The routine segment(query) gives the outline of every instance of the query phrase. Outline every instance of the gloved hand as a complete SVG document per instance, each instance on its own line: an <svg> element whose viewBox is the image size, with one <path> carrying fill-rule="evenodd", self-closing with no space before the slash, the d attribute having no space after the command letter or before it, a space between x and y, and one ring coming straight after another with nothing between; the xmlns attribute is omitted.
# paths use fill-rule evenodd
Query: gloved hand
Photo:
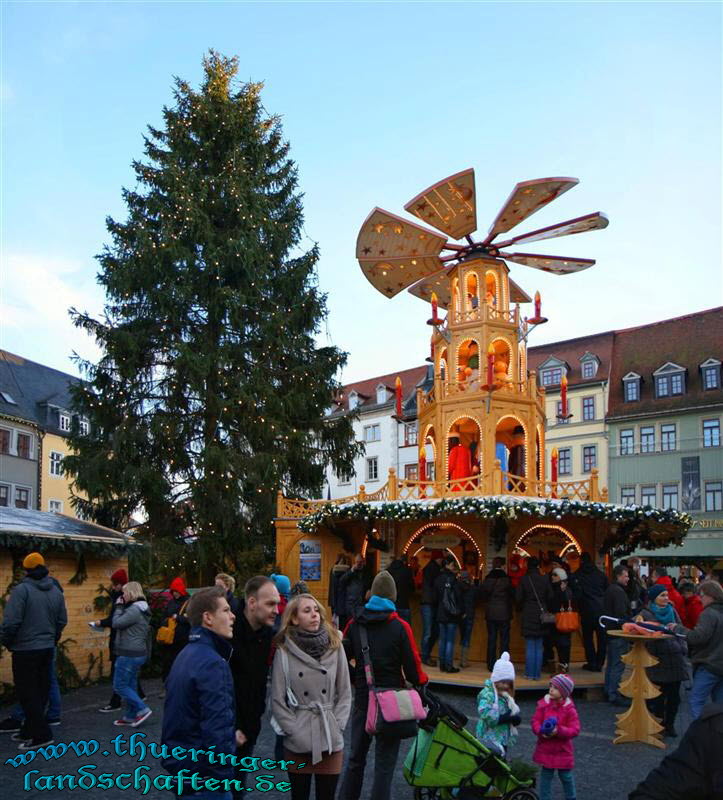
<svg viewBox="0 0 723 800"><path fill-rule="evenodd" d="M512 714L508 711L499 716L498 723L499 724L509 724L512 717Z"/></svg>
<svg viewBox="0 0 723 800"><path fill-rule="evenodd" d="M557 726L557 717L547 717L544 721L541 727L541 733L548 736L554 731Z"/></svg>
<svg viewBox="0 0 723 800"><path fill-rule="evenodd" d="M519 713L515 714L511 714L509 718L509 723L513 726L518 727L521 723L521 717Z"/></svg>

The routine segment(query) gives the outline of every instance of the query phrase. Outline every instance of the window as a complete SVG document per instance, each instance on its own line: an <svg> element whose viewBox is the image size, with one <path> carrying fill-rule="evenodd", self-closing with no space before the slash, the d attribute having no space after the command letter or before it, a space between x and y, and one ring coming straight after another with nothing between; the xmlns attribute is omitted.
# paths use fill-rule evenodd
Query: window
<svg viewBox="0 0 723 800"><path fill-rule="evenodd" d="M85 436L89 435L89 423L87 419L80 418L79 423L79 431L80 435Z"/></svg>
<svg viewBox="0 0 723 800"><path fill-rule="evenodd" d="M712 366L707 366L702 369L703 386L704 390L716 389L720 387L720 365L714 365Z"/></svg>
<svg viewBox="0 0 723 800"><path fill-rule="evenodd" d="M17 453L18 457L29 459L31 458L32 441L30 434L17 433Z"/></svg>
<svg viewBox="0 0 723 800"><path fill-rule="evenodd" d="M416 445L418 440L417 423L407 423L404 427L404 442L406 446Z"/></svg>
<svg viewBox="0 0 723 800"><path fill-rule="evenodd" d="M661 426L661 451L671 451L676 449L676 424L666 424Z"/></svg>
<svg viewBox="0 0 723 800"><path fill-rule="evenodd" d="M359 404L359 397L356 392L352 391L349 395L348 400L348 404L349 410L353 410L357 408Z"/></svg>
<svg viewBox="0 0 723 800"><path fill-rule="evenodd" d="M364 427L364 442L375 442L381 440L381 431L380 424L372 424Z"/></svg>
<svg viewBox="0 0 723 800"><path fill-rule="evenodd" d="M596 457L596 445L589 446L583 446L582 450L583 464L583 472L589 472L597 466Z"/></svg>
<svg viewBox="0 0 723 800"><path fill-rule="evenodd" d="M55 500L51 499L49 502L49 512L62 513L63 511L63 502L59 500Z"/></svg>
<svg viewBox="0 0 723 800"><path fill-rule="evenodd" d="M9 491L10 487L7 485L0 485L0 507L7 507L9 502Z"/></svg>
<svg viewBox="0 0 723 800"><path fill-rule="evenodd" d="M657 487L654 485L641 486L641 505L651 506L655 507L657 502Z"/></svg>
<svg viewBox="0 0 723 800"><path fill-rule="evenodd" d="M640 453L650 453L655 452L655 430L654 426L646 426L640 428Z"/></svg>
<svg viewBox="0 0 723 800"><path fill-rule="evenodd" d="M556 413L556 420L557 424L569 424L569 418L562 417L562 402L557 400Z"/></svg>
<svg viewBox="0 0 723 800"><path fill-rule="evenodd" d="M436 464L432 461L428 461L426 465L426 475L427 481L433 482L436 478Z"/></svg>
<svg viewBox="0 0 723 800"><path fill-rule="evenodd" d="M554 367L556 368L543 369L541 375L541 381L543 386L560 385L562 378L562 367Z"/></svg>
<svg viewBox="0 0 723 800"><path fill-rule="evenodd" d="M366 481L374 481L378 480L378 458L376 457L366 458Z"/></svg>
<svg viewBox="0 0 723 800"><path fill-rule="evenodd" d="M634 429L625 429L620 431L620 443L619 452L621 456L626 455L632 455L634 452Z"/></svg>
<svg viewBox="0 0 723 800"><path fill-rule="evenodd" d="M678 484L663 484L662 491L662 507L665 509L672 509L677 510L679 503L679 493Z"/></svg>
<svg viewBox="0 0 723 800"><path fill-rule="evenodd" d="M59 417L59 427L61 431L70 431L71 427L71 417L68 415L60 412Z"/></svg>
<svg viewBox="0 0 723 800"><path fill-rule="evenodd" d="M597 365L594 360L587 360L582 363L582 377L587 379L594 377L596 373Z"/></svg>
<svg viewBox="0 0 723 800"><path fill-rule="evenodd" d="M684 372L677 372L672 374L655 376L656 397L666 397L672 395L680 395L684 394Z"/></svg>
<svg viewBox="0 0 723 800"><path fill-rule="evenodd" d="M669 376L660 376L655 379L656 393L656 397L664 397L669 395L670 391Z"/></svg>
<svg viewBox="0 0 723 800"><path fill-rule="evenodd" d="M589 421L595 419L595 400L594 396L589 396L587 397L583 397L582 404L582 417L584 421Z"/></svg>
<svg viewBox="0 0 723 800"><path fill-rule="evenodd" d="M344 474L339 472L336 473L337 481L338 485L348 485L350 482L350 475Z"/></svg>
<svg viewBox="0 0 723 800"><path fill-rule="evenodd" d="M56 476L62 476L62 470L63 454L55 451L51 451L49 456L50 460L50 464L49 469L51 475Z"/></svg>
<svg viewBox="0 0 723 800"><path fill-rule="evenodd" d="M11 431L7 429L0 428L0 453L6 454L9 453L10 449Z"/></svg>
<svg viewBox="0 0 723 800"><path fill-rule="evenodd" d="M563 448L558 450L558 475L569 475L572 473L571 456L571 448Z"/></svg>
<svg viewBox="0 0 723 800"><path fill-rule="evenodd" d="M28 509L30 504L30 490L26 488L16 487L15 490L15 507L17 508Z"/></svg>
<svg viewBox="0 0 723 800"><path fill-rule="evenodd" d="M418 464L413 463L404 465L404 477L406 480L410 480L414 481L418 480Z"/></svg>
<svg viewBox="0 0 723 800"><path fill-rule="evenodd" d="M640 394L640 378L630 378L628 379L624 379L624 398L625 402L635 402L639 400Z"/></svg>
<svg viewBox="0 0 723 800"><path fill-rule="evenodd" d="M703 420L703 447L716 447L720 446L720 423L719 419Z"/></svg>
<svg viewBox="0 0 723 800"><path fill-rule="evenodd" d="M16 405L18 404L11 395L4 391L0 391L0 398L9 404Z"/></svg>
<svg viewBox="0 0 723 800"><path fill-rule="evenodd" d="M634 486L632 487L621 487L621 504L625 506L635 505L636 491Z"/></svg>
<svg viewBox="0 0 723 800"><path fill-rule="evenodd" d="M672 374L670 378L671 380L671 395L682 395L684 392L684 388L683 375L682 373Z"/></svg>
<svg viewBox="0 0 723 800"><path fill-rule="evenodd" d="M705 511L719 511L723 510L723 481L717 481L715 482L706 482L705 487Z"/></svg>

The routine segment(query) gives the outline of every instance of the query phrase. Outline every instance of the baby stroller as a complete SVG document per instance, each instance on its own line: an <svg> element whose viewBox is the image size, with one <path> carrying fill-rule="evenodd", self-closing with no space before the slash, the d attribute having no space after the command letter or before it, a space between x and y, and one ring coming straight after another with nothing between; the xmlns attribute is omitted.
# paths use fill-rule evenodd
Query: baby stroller
<svg viewBox="0 0 723 800"><path fill-rule="evenodd" d="M415 800L467 800L498 797L507 800L539 800L534 788L534 780L520 781L513 775L510 767L503 759L489 750L464 728L468 718L427 691L425 700L429 707L428 717L420 726L419 732L404 762L404 777L414 790Z"/></svg>

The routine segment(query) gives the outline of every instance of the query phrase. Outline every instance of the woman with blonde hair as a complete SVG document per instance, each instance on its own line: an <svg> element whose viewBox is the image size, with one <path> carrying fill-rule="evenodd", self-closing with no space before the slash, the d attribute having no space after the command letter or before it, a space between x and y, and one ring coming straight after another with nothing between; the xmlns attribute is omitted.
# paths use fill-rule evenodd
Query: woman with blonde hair
<svg viewBox="0 0 723 800"><path fill-rule="evenodd" d="M124 715L113 723L117 726L138 726L148 718L152 712L140 698L137 692L138 671L148 658L151 613L140 584L134 581L126 583L123 587L122 594L116 602L121 606L112 617L112 626L116 633L114 641L115 665L113 684L114 691L126 701L126 710Z"/></svg>
<svg viewBox="0 0 723 800"><path fill-rule="evenodd" d="M315 800L333 800L342 766L344 742L343 733L350 713L351 695L349 672L340 634L329 621L324 607L310 594L304 593L291 598L284 612L280 629L275 639L277 648L273 664L271 702L274 728L284 739L285 759L307 764L301 769L292 768L289 772L292 800L306 800L310 797L312 776L315 776Z"/></svg>

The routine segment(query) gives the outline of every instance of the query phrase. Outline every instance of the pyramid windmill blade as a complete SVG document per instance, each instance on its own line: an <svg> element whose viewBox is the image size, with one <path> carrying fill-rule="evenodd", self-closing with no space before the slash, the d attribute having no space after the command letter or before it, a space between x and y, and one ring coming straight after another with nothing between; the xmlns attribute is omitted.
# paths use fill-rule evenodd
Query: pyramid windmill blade
<svg viewBox="0 0 723 800"><path fill-rule="evenodd" d="M610 222L602 212L595 212L570 220L565 221L517 236L504 241L495 243L495 247L502 248L516 243L537 241L571 235L593 230L606 228Z"/></svg>
<svg viewBox="0 0 723 800"><path fill-rule="evenodd" d="M595 260L590 259L542 255L538 254L520 253L499 253L500 258L551 273L561 275L569 274L578 272L588 268L595 264Z"/></svg>
<svg viewBox="0 0 723 800"><path fill-rule="evenodd" d="M409 288L409 293L427 302L431 302L431 295L433 291L437 295L438 307L447 309L451 302L450 280L446 277L450 268L440 271L419 281L419 282Z"/></svg>
<svg viewBox="0 0 723 800"><path fill-rule="evenodd" d="M405 210L453 238L460 239L476 230L476 202L474 170L470 168L441 180L423 191L405 205Z"/></svg>
<svg viewBox="0 0 723 800"><path fill-rule="evenodd" d="M532 180L518 183L515 187L495 219L483 244L488 244L500 233L506 232L565 192L577 185L579 179L573 178L558 177Z"/></svg>
<svg viewBox="0 0 723 800"><path fill-rule="evenodd" d="M430 230L376 207L362 224L357 240L356 255L364 274L373 286L387 297L391 297L423 278L440 270L439 254L446 243L446 238Z"/></svg>

